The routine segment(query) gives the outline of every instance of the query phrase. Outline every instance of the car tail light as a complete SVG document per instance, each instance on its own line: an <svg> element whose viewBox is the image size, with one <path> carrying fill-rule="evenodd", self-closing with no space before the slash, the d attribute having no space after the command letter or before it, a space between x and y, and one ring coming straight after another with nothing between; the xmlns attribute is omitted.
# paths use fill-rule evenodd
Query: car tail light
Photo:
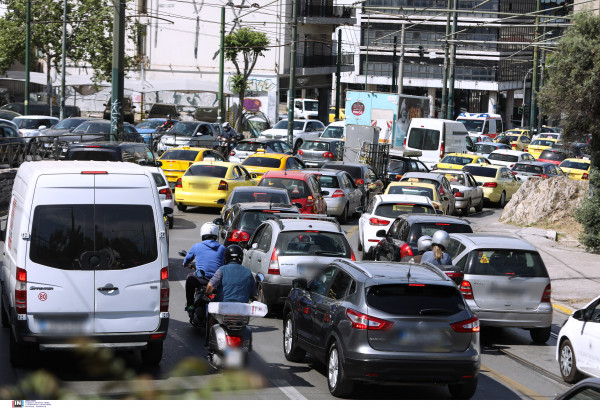
<svg viewBox="0 0 600 408"><path fill-rule="evenodd" d="M495 182L487 182L485 183L484 183L482 187L486 187L495 188L499 185Z"/></svg>
<svg viewBox="0 0 600 408"><path fill-rule="evenodd" d="M351 261L356 261L355 255L352 249L351 250Z"/></svg>
<svg viewBox="0 0 600 408"><path fill-rule="evenodd" d="M361 185L362 185L366 184L364 183L364 179L357 179L355 182L355 183L357 187Z"/></svg>
<svg viewBox="0 0 600 408"><path fill-rule="evenodd" d="M582 178L582 180L588 180L589 178L589 174L587 173L583 173Z"/></svg>
<svg viewBox="0 0 600 408"><path fill-rule="evenodd" d="M300 149L299 148L298 153L301 157L303 155L303 151Z"/></svg>
<svg viewBox="0 0 600 408"><path fill-rule="evenodd" d="M542 303L547 303L551 302L551 284L548 284L544 290L541 300Z"/></svg>
<svg viewBox="0 0 600 408"><path fill-rule="evenodd" d="M236 155L236 151L234 150L233 149L230 153L230 156L235 156Z"/></svg>
<svg viewBox="0 0 600 408"><path fill-rule="evenodd" d="M462 272L452 271L445 271L445 274L458 285L460 285L461 284L463 279L464 279L464 275Z"/></svg>
<svg viewBox="0 0 600 408"><path fill-rule="evenodd" d="M432 168L432 170L437 170L437 164L434 164Z"/></svg>
<svg viewBox="0 0 600 408"><path fill-rule="evenodd" d="M443 187L442 188L441 184L438 190L438 191L440 195L440 196L444 196L445 195L445 191Z"/></svg>
<svg viewBox="0 0 600 408"><path fill-rule="evenodd" d="M541 177L544 178L548 178L548 175L544 174L541 174Z"/></svg>
<svg viewBox="0 0 600 408"><path fill-rule="evenodd" d="M241 347L242 343L242 338L238 336L234 336L226 335L226 338L228 346L231 347L237 348Z"/></svg>
<svg viewBox="0 0 600 408"><path fill-rule="evenodd" d="M278 248L274 247L270 261L269 266L267 273L270 274L280 275L279 263L278 260L277 249Z"/></svg>
<svg viewBox="0 0 600 408"><path fill-rule="evenodd" d="M336 190L331 197L331 198L335 198L344 197L345 195L345 193L341 190Z"/></svg>
<svg viewBox="0 0 600 408"><path fill-rule="evenodd" d="M168 266L161 269L160 293L160 312L168 312L169 300L169 294L170 288L169 290L168 273Z"/></svg>
<svg viewBox="0 0 600 408"><path fill-rule="evenodd" d="M391 221L380 219L375 217L371 217L369 220L370 225L374 225L385 226L389 224L390 222Z"/></svg>
<svg viewBox="0 0 600 408"><path fill-rule="evenodd" d="M515 149L517 148L517 144L511 144L512 148L516 148Z"/></svg>
<svg viewBox="0 0 600 408"><path fill-rule="evenodd" d="M352 323L352 328L362 330L385 330L390 328L393 324L393 322L388 321L381 319L376 318L356 311L351 309L346 309L346 315Z"/></svg>
<svg viewBox="0 0 600 408"><path fill-rule="evenodd" d="M469 281L463 281L460 286L460 290L463 295L464 299L473 300L474 300L473 292L472 291L472 287Z"/></svg>
<svg viewBox="0 0 600 408"><path fill-rule="evenodd" d="M400 253L401 259L406 256L412 256L414 255L412 249L408 244L404 242L400 247Z"/></svg>
<svg viewBox="0 0 600 408"><path fill-rule="evenodd" d="M218 190L228 190L228 183L226 181L222 180L221 180L218 187Z"/></svg>
<svg viewBox="0 0 600 408"><path fill-rule="evenodd" d="M524 150L524 152L528 152L528 147L525 147Z"/></svg>
<svg viewBox="0 0 600 408"><path fill-rule="evenodd" d="M178 178L176 182L176 183L175 187L178 188L182 188L182 179L180 178Z"/></svg>
<svg viewBox="0 0 600 408"><path fill-rule="evenodd" d="M108 174L108 172L106 171L82 171L81 174Z"/></svg>
<svg viewBox="0 0 600 408"><path fill-rule="evenodd" d="M170 189L171 188L164 188L159 190L159 194L164 194L166 196L165 199L172 199L172 193Z"/></svg>
<svg viewBox="0 0 600 408"><path fill-rule="evenodd" d="M454 193L454 196L457 197L464 197L464 194L462 192L458 191Z"/></svg>
<svg viewBox="0 0 600 408"><path fill-rule="evenodd" d="M329 158L333 159L334 157L333 153L328 151L329 152L324 152L323 155L324 158Z"/></svg>
<svg viewBox="0 0 600 408"><path fill-rule="evenodd" d="M440 154L440 159L443 158L443 157L445 153L445 146L444 142L441 143Z"/></svg>
<svg viewBox="0 0 600 408"><path fill-rule="evenodd" d="M250 237L248 233L244 231L238 230L232 230L230 234L229 241L236 242L248 241Z"/></svg>
<svg viewBox="0 0 600 408"><path fill-rule="evenodd" d="M450 324L455 332L466 333L475 333L480 332L480 325L477 317L473 315L473 317L467 320L462 321Z"/></svg>
<svg viewBox="0 0 600 408"><path fill-rule="evenodd" d="M403 146L406 147L406 137L403 141Z"/></svg>
<svg viewBox="0 0 600 408"><path fill-rule="evenodd" d="M16 272L15 298L15 306L17 314L27 314L27 271L24 269L16 267Z"/></svg>

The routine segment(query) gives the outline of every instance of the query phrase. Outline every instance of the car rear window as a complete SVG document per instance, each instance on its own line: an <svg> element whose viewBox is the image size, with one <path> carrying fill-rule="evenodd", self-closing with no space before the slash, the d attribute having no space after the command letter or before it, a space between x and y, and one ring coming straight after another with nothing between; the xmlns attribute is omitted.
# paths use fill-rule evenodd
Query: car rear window
<svg viewBox="0 0 600 408"><path fill-rule="evenodd" d="M276 245L278 256L323 256L332 257L351 258L351 249L347 240L343 234L331 232L326 232L310 230L304 231L285 231L279 234Z"/></svg>
<svg viewBox="0 0 600 408"><path fill-rule="evenodd" d="M242 151L250 151L255 152L259 149L266 149L265 145L261 143L251 142L240 142L235 148L235 150Z"/></svg>
<svg viewBox="0 0 600 408"><path fill-rule="evenodd" d="M318 174L317 179L321 188L340 188L337 176L319 175Z"/></svg>
<svg viewBox="0 0 600 408"><path fill-rule="evenodd" d="M264 157L249 157L244 160L242 164L245 166L256 166L260 167L279 168L281 165L281 160L279 159Z"/></svg>
<svg viewBox="0 0 600 408"><path fill-rule="evenodd" d="M421 128L412 128L409 133L408 138L407 146L411 148L422 150L438 150L439 143L440 137L440 132L436 130Z"/></svg>
<svg viewBox="0 0 600 408"><path fill-rule="evenodd" d="M121 161L120 153L113 150L93 150L89 149L83 150L69 150L65 160L77 160L88 161L92 160L99 161Z"/></svg>
<svg viewBox="0 0 600 408"><path fill-rule="evenodd" d="M439 230L443 230L449 233L472 233L473 231L470 225L449 223L437 222L433 223L416 223L411 226L408 238L408 242L417 244L418 238L424 235L433 236L434 233Z"/></svg>
<svg viewBox="0 0 600 408"><path fill-rule="evenodd" d="M99 257L100 265L97 269L117 270L130 268L149 263L157 259L158 254L157 249L154 212L150 205L97 205L40 205L35 208L32 226L30 249L30 257L33 262L57 269L70 270L95 269L91 264L90 258L94 256Z"/></svg>
<svg viewBox="0 0 600 408"><path fill-rule="evenodd" d="M541 166L526 164L516 164L515 166L514 164L512 171L515 172L523 172L541 174L543 173L543 169Z"/></svg>
<svg viewBox="0 0 600 408"><path fill-rule="evenodd" d="M161 173L152 173L154 179L157 186L158 187L162 187L167 185L167 183L165 179L162 175Z"/></svg>
<svg viewBox="0 0 600 408"><path fill-rule="evenodd" d="M357 166L348 166L332 164L325 164L322 168L343 170L350 174L350 175L354 180L358 179L362 179L363 177L362 178L361 168Z"/></svg>
<svg viewBox="0 0 600 408"><path fill-rule="evenodd" d="M277 191L273 192L237 192L234 190L232 199L230 204L233 205L238 203L253 202L264 202L278 204L280 203L285 204L290 204L290 200L288 194L285 192L281 192Z"/></svg>
<svg viewBox="0 0 600 408"><path fill-rule="evenodd" d="M554 141L541 139L538 138L531 143L531 145L538 146L547 146L551 147L554 146L555 142Z"/></svg>
<svg viewBox="0 0 600 408"><path fill-rule="evenodd" d="M566 168L582 170L588 170L590 166L590 162L579 162L569 161L565 161L559 166L562 168Z"/></svg>
<svg viewBox="0 0 600 408"><path fill-rule="evenodd" d="M178 150L174 149L166 151L161 157L161 160L172 160L191 161L195 161L199 151L187 150Z"/></svg>
<svg viewBox="0 0 600 408"><path fill-rule="evenodd" d="M241 216L238 221L234 227L248 231L249 230L255 230L264 221L270 218L277 218L274 214L279 213L292 213L296 214L299 212L291 210L289 211L271 210L261 210L257 211L246 211L242 212Z"/></svg>
<svg viewBox="0 0 600 408"><path fill-rule="evenodd" d="M390 218L395 218L399 215L409 213L420 213L435 214L434 209L430 206L423 205L419 204L407 203L383 203L378 206L375 210L374 215Z"/></svg>
<svg viewBox="0 0 600 408"><path fill-rule="evenodd" d="M301 149L305 150L324 151L329 151L330 147L328 142L327 142L306 141L302 144Z"/></svg>
<svg viewBox="0 0 600 408"><path fill-rule="evenodd" d="M548 277L548 273L540 256L537 252L512 250L506 249L479 249L473 251L469 254L464 274L495 276L524 277Z"/></svg>
<svg viewBox="0 0 600 408"><path fill-rule="evenodd" d="M475 151L479 153L490 153L498 149L496 146L492 145L488 145L476 143L475 146Z"/></svg>
<svg viewBox="0 0 600 408"><path fill-rule="evenodd" d="M475 166L465 166L462 170L467 171L470 173L474 176L493 178L496 178L497 169L495 168L490 168Z"/></svg>
<svg viewBox="0 0 600 408"><path fill-rule="evenodd" d="M282 178L265 178L263 177L260 182L259 186L282 188L286 189L291 199L304 199L308 197L311 193L308 184L302 180Z"/></svg>
<svg viewBox="0 0 600 408"><path fill-rule="evenodd" d="M539 159L555 161L562 161L567 158L568 155L566 153L557 151L549 150L545 150L540 154Z"/></svg>
<svg viewBox="0 0 600 408"><path fill-rule="evenodd" d="M488 156L489 161L490 160L495 160L515 163L518 161L519 157L514 155L504 154L493 152Z"/></svg>
<svg viewBox="0 0 600 408"><path fill-rule="evenodd" d="M184 176L204 176L208 177L225 178L228 168L221 166L199 165L196 165L189 167Z"/></svg>
<svg viewBox="0 0 600 408"><path fill-rule="evenodd" d="M453 164L464 166L465 165L473 162L473 159L468 157L463 157L451 155L446 155L441 161L442 163Z"/></svg>
<svg viewBox="0 0 600 408"><path fill-rule="evenodd" d="M412 186L390 186L388 194L400 194L415 195L427 197L431 200L434 200L433 189L424 187Z"/></svg>
<svg viewBox="0 0 600 408"><path fill-rule="evenodd" d="M454 286L436 285L402 284L389 284L387 285L379 285L368 288L366 300L369 307L387 313L400 316L450 316L465 310L466 307L462 296Z"/></svg>

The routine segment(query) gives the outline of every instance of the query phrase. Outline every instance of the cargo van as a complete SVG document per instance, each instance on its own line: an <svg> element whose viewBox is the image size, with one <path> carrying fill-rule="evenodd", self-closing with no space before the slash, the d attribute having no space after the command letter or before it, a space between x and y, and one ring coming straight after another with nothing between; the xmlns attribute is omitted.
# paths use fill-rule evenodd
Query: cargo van
<svg viewBox="0 0 600 408"><path fill-rule="evenodd" d="M294 118L307 119L319 119L319 101L315 99L294 99Z"/></svg>
<svg viewBox="0 0 600 408"><path fill-rule="evenodd" d="M473 145L471 140L467 137L468 133L464 125L460 122L442 119L426 118L413 118L408 129L405 145L405 150L408 151L414 150L422 152L421 160L430 168L435 164L447 153L466 153L473 150Z"/></svg>
<svg viewBox="0 0 600 408"><path fill-rule="evenodd" d="M458 116L456 120L463 123L470 135L475 136L488 136L493 139L503 132L503 125L502 118L499 114L481 113L473 113L463 112Z"/></svg>
<svg viewBox="0 0 600 408"><path fill-rule="evenodd" d="M67 349L79 347L74 340L83 338L95 346L116 349L140 349L144 364L155 365L160 363L169 322L168 252L163 211L154 179L150 168L131 163L111 162L46 161L23 163L17 171L12 192L5 236L1 304L3 325L10 327L10 355L13 366L29 365L38 350Z"/></svg>

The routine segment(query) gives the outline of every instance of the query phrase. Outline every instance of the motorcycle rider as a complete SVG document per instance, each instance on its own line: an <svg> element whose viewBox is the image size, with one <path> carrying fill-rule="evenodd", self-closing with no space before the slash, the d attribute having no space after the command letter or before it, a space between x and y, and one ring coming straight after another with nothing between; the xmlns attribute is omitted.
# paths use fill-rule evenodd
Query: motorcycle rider
<svg viewBox="0 0 600 408"><path fill-rule="evenodd" d="M228 155L231 148L232 148L237 136L236 132L234 131L229 122L225 122L222 124L223 128L223 132L221 136L222 140L223 138L226 144L223 147L223 153L224 155Z"/></svg>
<svg viewBox="0 0 600 408"><path fill-rule="evenodd" d="M168 114L165 122L160 126L159 127L160 131L165 132L172 128L175 123L174 122L172 119L170 114Z"/></svg>
<svg viewBox="0 0 600 408"><path fill-rule="evenodd" d="M215 289L217 293L213 301L218 302L237 302L248 303L251 298L256 298L257 294L256 283L249 268L241 265L243 258L243 249L239 246L234 244L228 246L225 251L225 265L221 266L215 273L210 280L207 286L206 293L208 297Z"/></svg>
<svg viewBox="0 0 600 408"><path fill-rule="evenodd" d="M406 258L408 262L420 263L424 253L428 251L431 251L432 247L432 237L427 235L423 235L417 240L418 255Z"/></svg>
<svg viewBox="0 0 600 408"><path fill-rule="evenodd" d="M438 230L433 234L431 244L432 242L432 250L424 253L421 259L421 263L429 262L434 265L452 265L452 260L449 254L445 250L450 243L450 239L449 235L446 231L442 230Z"/></svg>
<svg viewBox="0 0 600 408"><path fill-rule="evenodd" d="M194 244L186 256L183 262L184 268L193 260L195 260L196 266L196 271L189 273L186 279L186 310L188 314L192 314L194 310L194 295L195 289L207 285L209 281L215 273L224 263L225 251L225 247L217 241L218 230L218 226L209 222L202 225L200 232L201 242Z"/></svg>

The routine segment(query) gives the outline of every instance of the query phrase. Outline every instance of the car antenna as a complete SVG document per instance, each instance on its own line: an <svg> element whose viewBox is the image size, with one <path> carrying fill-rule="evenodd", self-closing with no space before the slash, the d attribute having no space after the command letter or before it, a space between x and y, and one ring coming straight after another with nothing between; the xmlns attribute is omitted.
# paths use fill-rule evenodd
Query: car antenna
<svg viewBox="0 0 600 408"><path fill-rule="evenodd" d="M409 269L407 275L407 283L409 283L411 276L411 272L410 274L411 268L411 263L409 263Z"/></svg>

